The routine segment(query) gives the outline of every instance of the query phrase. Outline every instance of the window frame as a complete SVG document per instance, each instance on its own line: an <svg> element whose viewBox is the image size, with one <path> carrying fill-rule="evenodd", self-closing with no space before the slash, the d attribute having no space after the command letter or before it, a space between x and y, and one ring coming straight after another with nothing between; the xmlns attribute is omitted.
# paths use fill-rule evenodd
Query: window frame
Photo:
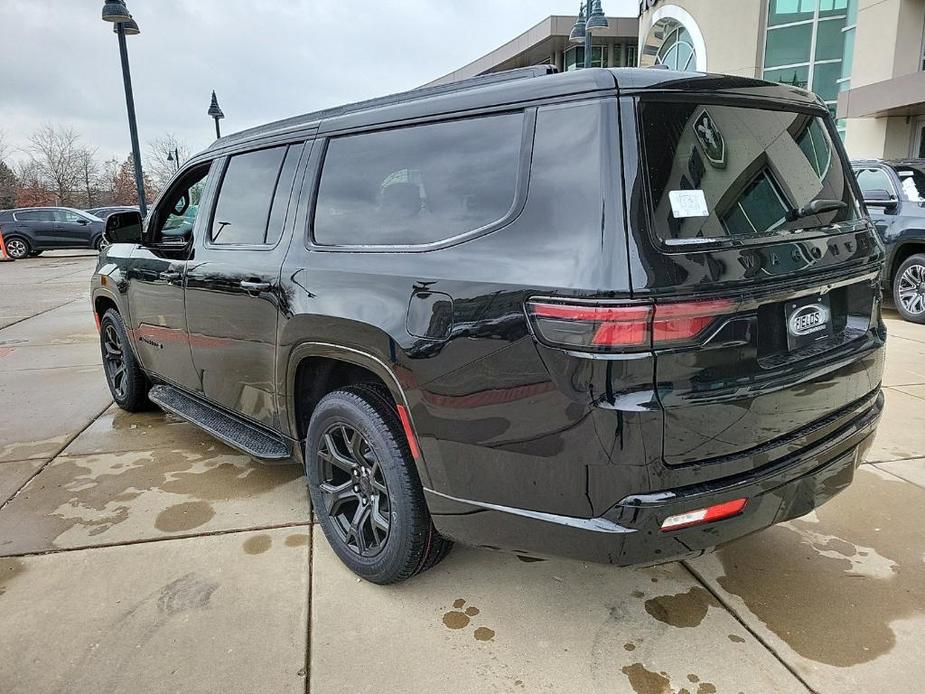
<svg viewBox="0 0 925 694"><path fill-rule="evenodd" d="M316 144L321 153L305 175L311 177L311 185L305 224L305 245L310 251L368 253L412 253L425 252L450 247L492 233L509 224L520 215L526 205L527 193L534 142L537 106L515 107L505 106L458 114L443 114L439 116L396 123L379 124L369 127L343 130L319 136ZM523 120L519 158L517 165L513 201L506 214L499 219L481 227L437 241L424 244L320 244L315 240L314 226L321 180L331 141L341 137L386 132L408 128L511 114L523 114Z"/></svg>
<svg viewBox="0 0 925 694"><path fill-rule="evenodd" d="M880 171L886 178L890 186L887 192L892 195L894 200L898 202L903 200L898 190L894 177L895 173L891 171L889 167L884 166L877 164L860 164L862 165L852 166L852 172L857 182L858 190L860 191L862 201L864 196L864 190L861 186L858 177L858 173L865 170L873 170Z"/></svg>
<svg viewBox="0 0 925 694"><path fill-rule="evenodd" d="M216 179L216 186L209 202L208 221L205 226L203 241L203 248L211 251L220 250L274 251L286 236L286 225L292 202L292 195L295 185L299 178L300 167L305 155L306 140L300 139L295 141L264 143L260 146L226 153L218 160L221 169ZM271 219L279 181L291 148L301 145L303 148L299 155L293 179L293 187L290 191L287 203L287 213L283 221L283 229L273 244L231 244L213 243L212 234L214 220L225 179L232 158L270 149L285 148L274 182L266 217L266 226Z"/></svg>

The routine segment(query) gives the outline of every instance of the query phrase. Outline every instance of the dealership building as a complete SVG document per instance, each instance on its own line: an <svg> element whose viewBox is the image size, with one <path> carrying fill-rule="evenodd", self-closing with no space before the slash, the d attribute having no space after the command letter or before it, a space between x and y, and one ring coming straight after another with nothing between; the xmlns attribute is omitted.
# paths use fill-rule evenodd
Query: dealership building
<svg viewBox="0 0 925 694"><path fill-rule="evenodd" d="M672 68L725 73L762 78L812 89L828 104L852 158L886 158L925 157L925 0L640 0L639 18L608 17L609 27L593 36L592 65L608 67L666 64ZM554 64L561 70L577 69L584 64L584 47L570 44L568 37L575 20L574 16L551 16L490 53L431 83L438 84L495 71L540 64Z"/></svg>

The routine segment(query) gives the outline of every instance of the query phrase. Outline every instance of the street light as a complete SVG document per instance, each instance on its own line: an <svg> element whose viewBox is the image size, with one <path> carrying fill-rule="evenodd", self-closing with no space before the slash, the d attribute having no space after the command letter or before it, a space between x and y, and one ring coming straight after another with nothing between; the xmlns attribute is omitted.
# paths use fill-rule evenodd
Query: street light
<svg viewBox="0 0 925 694"><path fill-rule="evenodd" d="M217 139L221 138L219 120L224 118L224 114L221 109L218 103L214 89L212 93L210 106L208 110L208 115L213 118L215 123L216 137Z"/></svg>
<svg viewBox="0 0 925 694"><path fill-rule="evenodd" d="M143 218L147 215L144 187L144 182L138 137L136 117L127 50L125 39L126 35L137 35L140 31L139 27L130 14L123 0L106 0L103 5L101 16L102 20L114 23L114 30L118 38L131 142L135 177L140 212Z"/></svg>
<svg viewBox="0 0 925 694"><path fill-rule="evenodd" d="M168 153L167 162L175 162L175 171L179 171L180 161L178 150L178 148L175 148Z"/></svg>
<svg viewBox="0 0 925 694"><path fill-rule="evenodd" d="M601 0L587 0L580 8L578 17L571 31L569 38L570 43L584 43L584 68L590 68L592 64L592 32L601 29L607 28L609 24L601 6Z"/></svg>

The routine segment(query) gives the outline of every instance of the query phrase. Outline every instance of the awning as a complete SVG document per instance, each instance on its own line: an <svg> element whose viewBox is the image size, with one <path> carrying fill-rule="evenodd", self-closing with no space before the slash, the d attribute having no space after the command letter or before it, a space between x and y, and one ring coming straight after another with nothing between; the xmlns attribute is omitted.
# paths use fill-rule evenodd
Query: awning
<svg viewBox="0 0 925 694"><path fill-rule="evenodd" d="M925 71L910 74L854 88L838 95L837 118L863 118L925 115Z"/></svg>

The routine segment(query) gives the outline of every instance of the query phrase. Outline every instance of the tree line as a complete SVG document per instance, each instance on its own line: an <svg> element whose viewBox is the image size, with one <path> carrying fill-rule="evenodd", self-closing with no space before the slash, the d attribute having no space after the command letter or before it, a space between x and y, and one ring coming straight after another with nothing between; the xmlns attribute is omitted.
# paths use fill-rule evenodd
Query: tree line
<svg viewBox="0 0 925 694"><path fill-rule="evenodd" d="M137 205L138 201L133 162L131 153L123 160L113 158L102 160L97 148L85 143L79 132L69 126L46 124L33 131L23 148L15 151L8 145L0 131L0 210L18 207L63 206L84 209L114 205ZM143 159L145 198L150 203L169 180L176 170L176 162L168 159L176 151L181 162L189 158L189 147L169 133L148 143Z"/></svg>

